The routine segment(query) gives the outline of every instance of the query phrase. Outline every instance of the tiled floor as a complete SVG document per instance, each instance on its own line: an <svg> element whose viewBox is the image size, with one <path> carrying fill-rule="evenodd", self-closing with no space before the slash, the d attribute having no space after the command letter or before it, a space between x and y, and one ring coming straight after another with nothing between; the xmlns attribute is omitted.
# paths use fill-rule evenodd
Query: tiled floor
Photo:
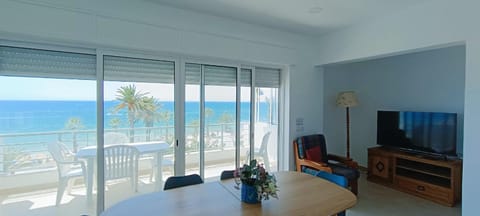
<svg viewBox="0 0 480 216"><path fill-rule="evenodd" d="M459 203L453 208L440 205L431 201L407 194L366 180L366 173L362 173L359 183L359 192L358 201L355 207L347 211L347 216L371 216L369 215L394 216L454 216L461 215L461 203Z"/></svg>
<svg viewBox="0 0 480 216"><path fill-rule="evenodd" d="M460 204L453 208L443 206L427 200L423 199L404 193L367 181L363 172L359 184L359 193L357 206L347 211L347 215L352 216L383 215L394 216L414 215L429 216L452 216L461 215L461 211ZM73 189L70 195L65 194L61 206L55 207L56 188L23 194L18 194L0 197L0 216L16 216L27 215L50 216L60 215L63 216L73 215L77 216L83 214L94 215L95 210L92 204L87 204L85 197L85 188L81 186ZM129 181L121 181L108 184L106 194L106 208L117 202L132 196L135 196L154 191L154 185L150 182L147 175L140 177L139 190L136 194L132 191ZM220 173L223 167L216 167L215 170L209 170L209 172ZM216 180L212 178L206 181Z"/></svg>

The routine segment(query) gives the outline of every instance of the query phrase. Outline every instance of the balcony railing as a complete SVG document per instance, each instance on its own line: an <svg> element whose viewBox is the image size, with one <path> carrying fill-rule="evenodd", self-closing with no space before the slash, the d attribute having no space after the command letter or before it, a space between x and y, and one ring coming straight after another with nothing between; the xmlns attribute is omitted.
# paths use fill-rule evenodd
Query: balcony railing
<svg viewBox="0 0 480 216"><path fill-rule="evenodd" d="M47 149L48 145L53 142L62 142L74 152L87 146L96 145L96 130L64 130L57 131L26 133L20 133L0 134L0 175L12 175L29 172L36 172L55 168L55 164ZM205 133L205 150L222 150L227 147L234 147L235 139L235 127L234 123L223 123L221 124L210 124L206 126ZM134 128L134 142L138 142L154 140L163 140L170 144L171 148L166 151L165 155L173 154L174 132L174 126L163 126L161 127L144 127ZM189 125L186 129L186 153L193 153L199 151L199 125ZM116 129L105 129L105 133L112 132L122 133L129 137L130 128L118 128ZM248 134L248 127L242 126L243 130L241 134Z"/></svg>

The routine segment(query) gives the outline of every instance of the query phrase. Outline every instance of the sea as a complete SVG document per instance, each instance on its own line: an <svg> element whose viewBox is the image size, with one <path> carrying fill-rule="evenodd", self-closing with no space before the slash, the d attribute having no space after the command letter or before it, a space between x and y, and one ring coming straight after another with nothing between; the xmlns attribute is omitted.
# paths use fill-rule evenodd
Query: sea
<svg viewBox="0 0 480 216"><path fill-rule="evenodd" d="M96 129L96 101L55 101L33 100L0 100L0 135L15 133L29 133L40 132L61 131L66 129L66 124L70 118L76 118L80 120L82 130ZM234 122L235 116L235 102L205 102L205 108L213 110L206 120L210 123L217 123L223 115L229 115ZM110 129L115 126L109 123L115 118L120 119L119 124L115 127L122 128L128 128L127 110L121 110L115 113L115 107L120 103L117 101L104 101L104 114L105 129ZM200 106L199 102L185 102L185 121L187 125L199 119ZM250 119L250 102L242 102L240 109L241 122L248 122ZM259 121L268 121L269 104L265 102L259 103ZM160 101L161 106L158 112L164 112L168 111L174 113L174 101ZM173 117L168 121L159 121L154 123L154 127L158 126L173 125L174 121ZM134 127L144 127L144 122L138 120Z"/></svg>

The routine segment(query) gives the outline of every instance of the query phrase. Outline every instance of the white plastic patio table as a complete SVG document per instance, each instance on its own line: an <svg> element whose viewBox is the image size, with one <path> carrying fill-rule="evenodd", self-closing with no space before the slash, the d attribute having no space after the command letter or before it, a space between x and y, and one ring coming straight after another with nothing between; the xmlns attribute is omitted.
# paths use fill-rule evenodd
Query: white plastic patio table
<svg viewBox="0 0 480 216"><path fill-rule="evenodd" d="M240 191L234 188L234 180L218 181L184 187L132 197L115 204L102 213L101 216L121 216L140 215L145 216L168 215L260 215L332 215L350 208L356 204L357 200L356 196L348 190L318 177L298 172L279 172L275 174L279 189L278 193L279 199L272 198L259 204L245 204L240 201Z"/></svg>
<svg viewBox="0 0 480 216"><path fill-rule="evenodd" d="M156 173L156 189L160 190L162 171L163 151L168 149L169 145L163 141L152 141L150 142L141 142L122 144L125 145L134 146L138 150L140 155L143 154L154 154L156 159L157 167L158 171ZM94 167L94 162L96 158L97 150L97 146L89 146L79 150L76 154L77 159L87 159L87 201L91 202L92 198L93 185ZM114 146L112 145L106 145L103 147Z"/></svg>

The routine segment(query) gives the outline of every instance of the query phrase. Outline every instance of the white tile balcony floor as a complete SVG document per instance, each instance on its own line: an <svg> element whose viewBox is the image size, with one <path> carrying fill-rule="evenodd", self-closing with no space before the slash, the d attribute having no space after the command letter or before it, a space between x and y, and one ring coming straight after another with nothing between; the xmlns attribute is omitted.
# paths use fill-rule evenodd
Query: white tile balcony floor
<svg viewBox="0 0 480 216"><path fill-rule="evenodd" d="M87 203L86 196L86 190L84 184L80 184L73 187L69 195L66 191L62 197L62 201L59 206L55 206L57 188L55 187L30 192L5 195L0 194L0 216L28 216L32 215L39 216L66 216L73 215L77 216L82 215L95 215L96 192L91 203ZM139 176L138 192L133 192L129 179L114 181L109 181L106 186L105 201L105 208L125 199L147 193L155 192L155 182L150 182L148 175ZM207 167L205 171L206 181L212 181L220 179L212 176L219 176L222 171L231 168L230 164L219 164L215 166ZM165 179L172 175L171 170L165 169L163 173ZM163 181L161 187L163 189Z"/></svg>

